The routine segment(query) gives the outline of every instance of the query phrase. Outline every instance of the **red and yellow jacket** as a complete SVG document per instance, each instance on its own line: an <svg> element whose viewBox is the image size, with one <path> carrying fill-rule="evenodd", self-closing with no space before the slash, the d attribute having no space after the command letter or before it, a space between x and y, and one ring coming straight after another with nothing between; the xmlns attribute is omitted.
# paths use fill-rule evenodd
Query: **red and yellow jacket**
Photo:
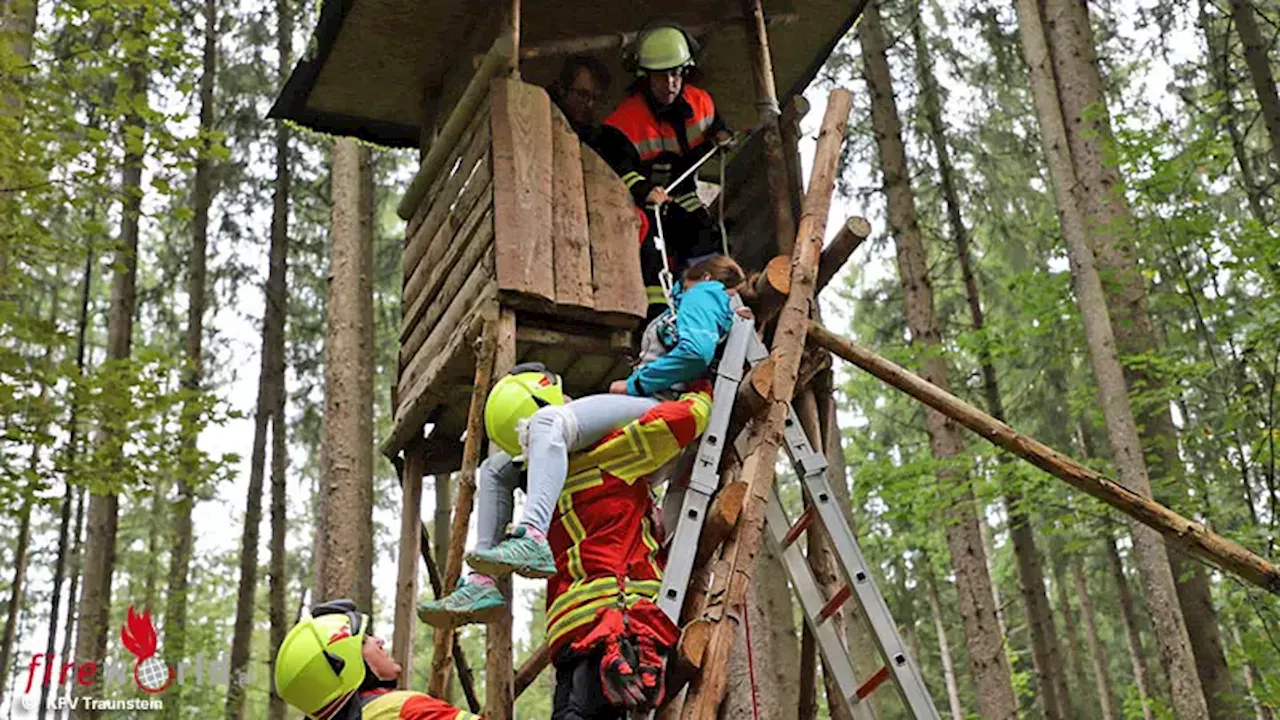
<svg viewBox="0 0 1280 720"><path fill-rule="evenodd" d="M360 720L482 720L477 716L459 709L446 702L420 692L383 690L371 690L360 693L359 700L361 708Z"/></svg>
<svg viewBox="0 0 1280 720"><path fill-rule="evenodd" d="M634 631L651 633L660 645L671 645L678 631L654 601L660 589L663 569L658 559L660 542L649 519L653 501L647 477L677 456L700 436L708 424L711 408L710 384L703 382L677 400L660 403L638 419L612 432L589 449L570 457L569 472L548 535L558 571L547 583L547 639L553 658L566 644L581 638L592 628L602 610L621 609Z"/></svg>

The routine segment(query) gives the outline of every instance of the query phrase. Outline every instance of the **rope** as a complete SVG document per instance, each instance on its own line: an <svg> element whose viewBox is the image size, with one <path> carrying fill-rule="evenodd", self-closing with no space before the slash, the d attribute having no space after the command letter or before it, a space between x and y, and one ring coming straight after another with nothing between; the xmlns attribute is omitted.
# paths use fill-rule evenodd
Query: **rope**
<svg viewBox="0 0 1280 720"><path fill-rule="evenodd" d="M757 684L754 665L754 656L752 647L750 621L750 610L749 605L744 604L743 615L747 649L747 655L752 708L753 720L760 720L760 715L757 692Z"/></svg>
<svg viewBox="0 0 1280 720"><path fill-rule="evenodd" d="M666 248L664 231L661 218L662 214L662 205L654 205L653 210L655 221L655 233L654 244L660 254L663 266L659 273L659 283L672 317L676 317L676 308L673 298L673 291L674 283Z"/></svg>

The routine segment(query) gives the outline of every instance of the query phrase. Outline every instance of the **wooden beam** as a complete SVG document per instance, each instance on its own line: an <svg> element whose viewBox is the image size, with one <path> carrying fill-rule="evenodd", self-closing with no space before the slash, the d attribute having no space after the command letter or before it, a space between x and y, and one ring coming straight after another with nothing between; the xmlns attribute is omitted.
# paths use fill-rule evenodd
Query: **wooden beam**
<svg viewBox="0 0 1280 720"><path fill-rule="evenodd" d="M745 616L747 595L755 564L755 556L763 536L765 507L772 489L778 449L801 362L824 232L852 97L850 92L838 88L830 94L814 159L814 165L793 253L791 292L777 322L771 355L775 368L766 411L757 417L742 473L750 488L741 518L722 554L731 568L722 612L735 622L716 622L704 657L703 671L690 689L683 713L685 720L715 720L725 694L729 656L734 639L736 623Z"/></svg>
<svg viewBox="0 0 1280 720"><path fill-rule="evenodd" d="M791 256L780 255L771 259L763 271L755 274L750 278L742 292L742 298L745 304L753 310L757 328L764 328L777 314L785 302L786 296L790 293L791 279Z"/></svg>
<svg viewBox="0 0 1280 720"><path fill-rule="evenodd" d="M550 651L545 639L524 662L516 672L514 679L514 695L517 699L537 678L550 663Z"/></svg>
<svg viewBox="0 0 1280 720"><path fill-rule="evenodd" d="M520 47L519 54L522 60L549 57L559 57L621 48L635 39L639 30L623 32L582 36L534 44L524 44ZM746 18L742 16L730 16L717 21L685 26L686 31L696 37L703 37L723 28L741 27ZM795 13L779 13L770 15L765 19L768 26L784 26L795 22L800 19L800 15ZM484 56L477 56L473 60L473 64L481 63Z"/></svg>
<svg viewBox="0 0 1280 720"><path fill-rule="evenodd" d="M763 142L772 221L779 254L790 256L796 228L796 219L791 206L791 189L779 122L780 112L768 41L767 26L761 0L742 0L758 111L757 122L763 126Z"/></svg>
<svg viewBox="0 0 1280 720"><path fill-rule="evenodd" d="M1169 543L1211 563L1271 593L1280 595L1280 568L1233 541L1216 534L1200 523L1189 519L1133 491L1026 435L877 354L814 324L809 329L809 336L819 345L968 428L992 444L1001 447L1161 533Z"/></svg>
<svg viewBox="0 0 1280 720"><path fill-rule="evenodd" d="M553 262L552 185L553 152L550 99L543 88L511 79L496 79L492 89L492 149L496 259L496 274L500 290L525 293L553 303L555 299Z"/></svg>
<svg viewBox="0 0 1280 720"><path fill-rule="evenodd" d="M640 221L631 195L611 167L593 150L583 146L581 153L587 208L592 267L593 299L595 311L624 313L636 317L644 317L647 305L637 246Z"/></svg>
<svg viewBox="0 0 1280 720"><path fill-rule="evenodd" d="M401 478L403 496L392 644L393 657L402 667L411 668L417 626L415 608L418 595L418 559L420 554L421 528L422 467L426 448L420 434L410 442L405 451L405 468ZM399 689L408 691L412 673L404 672L398 682Z"/></svg>
<svg viewBox="0 0 1280 720"><path fill-rule="evenodd" d="M820 291L825 288L856 249L869 237L871 229L870 224L866 219L855 216L849 218L836 236L821 253L815 291Z"/></svg>
<svg viewBox="0 0 1280 720"><path fill-rule="evenodd" d="M497 586L508 600L501 617L486 627L486 690L483 716L489 720L510 720L513 715L514 698L512 615L511 609L512 591L512 577L508 576L497 579ZM494 337L493 371L495 377L504 374L517 363L517 327L515 311L507 307L500 307ZM465 537L466 531L465 524L461 531Z"/></svg>
<svg viewBox="0 0 1280 720"><path fill-rule="evenodd" d="M738 481L727 484L717 492L706 515L704 527L700 536L694 566L701 566L708 562L714 553L728 536L739 518L748 488L745 482Z"/></svg>
<svg viewBox="0 0 1280 720"><path fill-rule="evenodd" d="M462 562L475 491L475 476L484 436L483 409L493 374L498 330L496 321L489 321L480 336L472 394L468 415L463 464L454 505L446 567L441 589L446 594L454 590L461 572ZM454 630L436 632L428 693L437 697L445 697L448 662L451 654Z"/></svg>
<svg viewBox="0 0 1280 720"><path fill-rule="evenodd" d="M629 334L624 331L613 331L607 338L596 335L576 334L558 330L521 324L517 329L516 339L519 344L531 344L570 349L584 354L617 355L630 349Z"/></svg>
<svg viewBox="0 0 1280 720"><path fill-rule="evenodd" d="M555 300L558 304L593 308L593 300L590 243L581 151L582 143L559 108L553 105L550 110L552 125L552 226L554 261Z"/></svg>
<svg viewBox="0 0 1280 720"><path fill-rule="evenodd" d="M404 221L412 218L437 174L444 168L444 161L452 153L457 142L483 100L489 93L490 81L503 69L508 67L509 60L514 54L514 38L509 34L505 33L496 39L481 63L422 161L418 170L397 207L397 213Z"/></svg>

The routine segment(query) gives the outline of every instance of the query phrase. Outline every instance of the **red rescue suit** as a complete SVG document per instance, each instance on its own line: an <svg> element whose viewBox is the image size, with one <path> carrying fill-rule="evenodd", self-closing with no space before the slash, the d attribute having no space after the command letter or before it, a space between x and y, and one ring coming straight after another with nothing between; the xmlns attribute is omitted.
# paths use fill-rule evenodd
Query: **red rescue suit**
<svg viewBox="0 0 1280 720"><path fill-rule="evenodd" d="M716 111L711 95L696 86L685 84L675 101L664 107L657 107L646 88L631 92L606 119L595 144L601 155L618 174L631 192L636 205L642 209L641 256L642 268L651 306L664 304L657 276L663 264L652 240L656 232L651 211L645 208L647 195L654 187L666 187L714 147L716 134L729 129ZM696 194L696 181L691 177L671 190L672 201L664 207L663 228L673 272L678 273L690 260L723 251L717 224Z"/></svg>
<svg viewBox="0 0 1280 720"><path fill-rule="evenodd" d="M481 720L478 716L459 709L443 701L420 692L379 689L361 691L359 698L359 720Z"/></svg>
<svg viewBox="0 0 1280 720"><path fill-rule="evenodd" d="M559 670L581 658L603 656L602 664L617 661L618 641L625 638L638 655L624 659L631 665L645 667L645 690L650 704L661 700L661 655L673 649L680 631L654 603L661 585L662 565L658 556L661 538L653 523L654 503L647 477L678 456L701 435L709 419L711 407L710 385L704 381L677 400L660 403L640 418L612 432L589 449L571 456L567 478L548 535L558 570L547 585L547 642ZM592 717L587 714L558 714L554 717Z"/></svg>

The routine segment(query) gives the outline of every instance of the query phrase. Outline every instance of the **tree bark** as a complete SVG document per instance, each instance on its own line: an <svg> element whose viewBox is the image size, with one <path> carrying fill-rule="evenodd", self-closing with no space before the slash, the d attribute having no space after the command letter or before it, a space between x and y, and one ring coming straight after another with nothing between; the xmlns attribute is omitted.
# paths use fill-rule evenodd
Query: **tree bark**
<svg viewBox="0 0 1280 720"><path fill-rule="evenodd" d="M872 124L881 158L890 225L896 241L899 273L906 300L906 313L913 344L924 357L921 376L945 391L949 388L947 364L941 353L941 338L933 306L933 293L928 271L927 258L916 219L914 200L886 54L886 42L877 2L867 5L859 31L867 80L872 100ZM936 472L940 485L956 495L945 528L956 577L971 669L976 687L980 715L993 720L1017 717L1017 707L1009 668L992 601L991 580L986 567L972 487L964 473L948 462L962 454L963 441L956 423L933 409L924 410L932 457L946 465Z"/></svg>
<svg viewBox="0 0 1280 720"><path fill-rule="evenodd" d="M1108 564L1116 590L1121 613L1121 621L1124 627L1127 650L1130 658L1142 708L1144 720L1153 720L1153 710L1150 700L1151 696L1147 660L1143 649L1132 598L1122 562L1111 534L1107 532L1103 534Z"/></svg>
<svg viewBox="0 0 1280 720"><path fill-rule="evenodd" d="M123 120L122 204L120 240L115 259L108 324L106 362L127 361L131 355L131 340L136 303L137 256L141 210L145 123L139 112L130 109ZM101 661L105 658L111 602L111 585L115 561L115 548L118 514L118 497L113 493L92 492L89 500L87 537L84 543L82 589L77 615L76 662ZM147 103L148 73L146 67L147 37L137 37L139 55L129 60L124 91L134 109ZM114 438L124 430L104 421L99 440L114 445L122 444L122 438ZM80 703L71 715L78 720L94 720L100 712ZM98 691L94 687L77 685L73 690L74 697L86 697ZM108 458L112 471L117 468L120 457Z"/></svg>
<svg viewBox="0 0 1280 720"><path fill-rule="evenodd" d="M1275 720L1275 712L1269 705L1265 705L1259 700L1258 683L1259 673L1252 660L1246 660L1243 667L1243 678L1245 687L1250 697L1256 720ZM1232 625L1231 632L1235 643L1243 649L1242 639L1238 625Z"/></svg>
<svg viewBox="0 0 1280 720"><path fill-rule="evenodd" d="M1081 614L1084 625L1100 703L1102 720L1112 720L1117 717L1113 697L1113 691L1108 668L1108 662L1105 645L1100 641L1093 607L1082 562L1078 555L1071 559L1071 569L1074 583L1081 607Z"/></svg>
<svg viewBox="0 0 1280 720"><path fill-rule="evenodd" d="M1100 192L1100 188L1082 186L1073 164L1057 85L1049 59L1042 21L1034 0L1018 0L1019 19L1038 114L1072 272L1072 280L1084 324L1092 364L1115 464L1123 484L1134 492L1150 498L1151 485L1116 348L1116 340L1085 223L1084 197ZM1162 539L1154 532L1136 522L1131 522L1131 531L1148 601L1152 608L1161 657L1170 678L1175 715L1181 720L1208 718L1208 711L1191 651L1189 634L1178 602L1167 550Z"/></svg>
<svg viewBox="0 0 1280 720"><path fill-rule="evenodd" d="M71 468L75 467L79 451L79 406L73 395L68 419L68 437L64 459L64 481L66 485L65 493L60 507L59 533L51 596L46 647L46 661L50 661L54 656L61 606L61 588L68 571L72 508L76 498L76 487L72 482ZM87 247L81 287L76 346L76 376L83 376L85 361L87 331L95 254L91 244ZM44 720L48 709L47 702L52 687L52 683L41 685L41 697L38 713L38 720ZM74 579L68 602L68 608L75 608ZM75 530L78 535L79 516ZM65 649L62 660L66 660Z"/></svg>
<svg viewBox="0 0 1280 720"><path fill-rule="evenodd" d="M13 648L17 633L19 619L24 601L26 574L29 559L31 514L32 504L30 497L25 497L18 513L18 534L13 562L13 572L3 633L3 643L0 647L0 668L8 669L13 658ZM4 698L5 686L0 685L0 703ZM38 460L38 451L33 450L33 466Z"/></svg>
<svg viewBox="0 0 1280 720"><path fill-rule="evenodd" d="M925 581L930 609L938 640L940 657L952 720L965 720L965 713L960 699L955 668L947 636L933 570L926 562L923 571L927 573Z"/></svg>
<svg viewBox="0 0 1280 720"><path fill-rule="evenodd" d="M961 202L956 185L942 118L942 105L934 77L921 17L918 12L912 27L917 55L916 65L921 92L921 101L931 141L934 147L951 236L959 262L973 329L979 336L979 351L984 397L988 412L999 421L1005 419L997 374L989 345L984 336L985 316L978 284L969 250L969 234L961 212ZM1066 716L1058 691L1057 679L1063 671L1055 626L1045 589L1045 581L1041 560L1034 541L1034 531L1027 513L1022 506L1021 491L1005 480L1003 487L1009 528L1031 643L1031 657L1038 690L1036 694L1046 720L1060 720ZM1008 456L1000 455L1001 466L1005 465Z"/></svg>
<svg viewBox="0 0 1280 720"><path fill-rule="evenodd" d="M1075 613L1070 601L1070 595L1065 574L1066 559L1061 540L1055 537L1051 541L1049 552L1059 606L1059 612L1063 617L1067 666L1070 670L1070 678L1076 688L1064 699L1063 710L1069 716L1087 716L1091 714L1092 709L1086 699L1089 691L1083 663L1083 649Z"/></svg>
<svg viewBox="0 0 1280 720"><path fill-rule="evenodd" d="M345 597L354 599L361 608L372 607L372 537L373 411L372 212L373 173L370 150L353 139L335 140L332 162L333 215L328 315L325 345L325 410L323 438L325 453L321 470L325 525L317 528L324 550L318 576L319 600Z"/></svg>
<svg viewBox="0 0 1280 720"><path fill-rule="evenodd" d="M434 477L435 507L433 519L433 525L434 553L437 566L443 570L447 563L448 549L450 542L449 532L450 528L450 510L452 506L452 474L442 474Z"/></svg>
<svg viewBox="0 0 1280 720"><path fill-rule="evenodd" d="M203 376L202 350L206 292L209 211L213 198L212 171L206 139L213 130L214 95L217 65L217 0L205 0L203 10L205 27L200 90L200 126L201 144L196 156L193 196L193 231L187 280L188 310L185 344L186 360L182 381L183 390L189 394L181 412L180 469L177 481L177 498L173 508L172 542L165 615L165 649L176 659L186 658L188 581L193 544L192 514L200 475L201 460L197 444L202 403L199 397ZM177 720L181 706L182 684L175 684L164 710L165 720Z"/></svg>
<svg viewBox="0 0 1280 720"><path fill-rule="evenodd" d="M1244 47L1246 61L1270 139L1275 176L1280 178L1280 99L1272 72L1268 52L1268 44L1257 26L1253 4L1248 0L1230 0L1231 12Z"/></svg>
<svg viewBox="0 0 1280 720"><path fill-rule="evenodd" d="M289 246L289 218L291 175L289 159L290 129L286 122L278 122L275 129L276 173L273 196L273 210L264 324L264 356L269 352L273 355L273 385L271 471L271 550L269 590L270 656L273 672L275 658L289 628L285 602L288 587L287 550L287 433L285 367L285 338L288 297L287 269ZM277 78L282 84L292 69L291 46L293 22L290 0L276 0L277 28ZM273 691L269 696L268 713L269 720L285 720L286 703Z"/></svg>

